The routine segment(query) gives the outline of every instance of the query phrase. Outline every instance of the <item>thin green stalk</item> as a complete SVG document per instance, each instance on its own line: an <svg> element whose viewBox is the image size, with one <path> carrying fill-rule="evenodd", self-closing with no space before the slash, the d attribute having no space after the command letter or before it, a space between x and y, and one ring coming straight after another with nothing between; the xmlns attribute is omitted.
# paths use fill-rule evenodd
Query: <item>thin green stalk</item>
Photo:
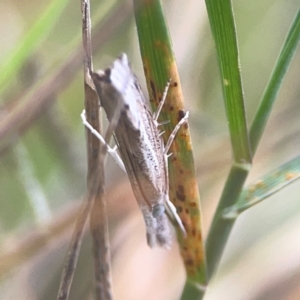
<svg viewBox="0 0 300 300"><path fill-rule="evenodd" d="M231 169L209 232L206 248L207 252L208 276L209 280L218 265L230 232L234 222L233 220L224 220L222 217L223 209L236 203L248 174L251 167L251 157L249 141L246 122L241 75L240 73L239 58L236 31L233 13L232 5L230 0L206 0L206 5L212 33L215 41L222 82L223 93L226 112L230 132L234 163Z"/></svg>
<svg viewBox="0 0 300 300"><path fill-rule="evenodd" d="M234 205L239 197L249 172L250 170L242 169L238 166L233 165L231 169L224 188L222 194L220 201L218 206L208 235L206 247L207 251L208 273L209 280L218 266L225 247L230 233L236 219L229 219L223 218L223 210L229 206Z"/></svg>
<svg viewBox="0 0 300 300"><path fill-rule="evenodd" d="M249 170L245 169L239 169L234 165L233 165L226 183L216 212L209 233L206 246L208 266L208 276L211 277L217 268L230 233L236 219L224 219L223 216L224 209L229 206L234 205L238 200L241 191L248 174ZM299 11L294 21L288 34L277 63L275 70L270 78L267 90L262 99L260 107L254 119L253 125L251 127L251 144L254 154L260 139L277 94L281 85L283 78L287 71L299 40L300 29L299 22ZM260 134L255 134L256 130Z"/></svg>
<svg viewBox="0 0 300 300"><path fill-rule="evenodd" d="M205 288L206 287L197 285L193 282L187 281L184 287L184 289L182 293L181 299L184 300L186 299L187 300L197 299L198 300L202 299L205 293Z"/></svg>
<svg viewBox="0 0 300 300"><path fill-rule="evenodd" d="M253 183L248 186L243 191L240 197L238 202L234 205L225 209L223 214L224 218L235 218L244 211L257 204L261 202L265 199L269 197L295 181L300 178L300 156L297 157L275 169L258 179Z"/></svg>
<svg viewBox="0 0 300 300"><path fill-rule="evenodd" d="M253 153L255 153L257 149L260 140L264 131L265 127L273 106L275 102L279 89L293 57L299 43L300 37L300 9L299 9L289 32L282 48L274 69L272 73L271 78L265 90L261 101L258 109L256 113L250 129L250 140Z"/></svg>
<svg viewBox="0 0 300 300"><path fill-rule="evenodd" d="M50 2L46 9L28 32L24 36L19 42L16 47L5 60L5 63L1 66L0 79L0 94L1 94L15 75L23 65L28 58L34 51L46 38L56 24L57 20L63 12L69 0L57 0Z"/></svg>
<svg viewBox="0 0 300 300"><path fill-rule="evenodd" d="M242 80L241 78L239 57L235 25L232 7L230 0L206 0L206 4L212 33L215 41L222 82L222 86L227 119L228 121L234 162L242 164L250 164L252 159L249 142L243 94Z"/></svg>

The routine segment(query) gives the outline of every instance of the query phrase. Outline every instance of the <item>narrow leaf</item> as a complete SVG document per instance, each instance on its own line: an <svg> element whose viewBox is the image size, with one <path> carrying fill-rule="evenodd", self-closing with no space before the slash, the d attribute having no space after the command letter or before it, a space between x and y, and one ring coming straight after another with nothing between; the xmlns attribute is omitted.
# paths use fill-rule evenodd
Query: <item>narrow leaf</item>
<svg viewBox="0 0 300 300"><path fill-rule="evenodd" d="M5 89L13 77L20 69L28 58L34 51L44 40L48 35L52 29L56 24L57 19L58 19L64 10L69 0L55 0L50 2L48 6L44 12L31 28L24 36L19 42L15 48L10 54L10 56L5 59L5 63L1 66L0 79L0 94Z"/></svg>
<svg viewBox="0 0 300 300"><path fill-rule="evenodd" d="M240 213L257 204L261 202L282 189L292 183L296 180L300 178L300 155L292 160L286 163L274 170L268 173L248 186L246 189L244 189L239 200L237 204L224 210L223 214L224 218L236 218Z"/></svg>
<svg viewBox="0 0 300 300"><path fill-rule="evenodd" d="M299 9L288 34L285 41L268 84L266 88L250 129L250 140L253 153L255 153L265 128L280 88L284 77L289 67L291 61L294 55L299 44L300 36L300 9Z"/></svg>
<svg viewBox="0 0 300 300"><path fill-rule="evenodd" d="M155 109L161 99L162 94L169 79L171 80L168 96L161 115L161 121L171 121L163 128L167 131L164 137L165 141L184 114L183 98L179 76L166 23L162 9L161 2L156 0L152 1L139 1L134 1L136 21L138 32L140 47L148 89L150 96L151 105ZM179 232L179 237L181 252L187 273L188 279L202 284L206 284L206 272L203 239L201 227L200 200L195 172L191 141L188 126L184 126L179 132L170 150L172 154L169 160L170 195L170 199L174 204L178 212L187 232L187 237L183 238Z"/></svg>
<svg viewBox="0 0 300 300"><path fill-rule="evenodd" d="M234 161L237 163L251 163L252 157L251 157L247 127L243 96L243 92L237 41L234 19L231 2L230 0L206 0L207 10L211 28L214 37L221 75L226 112L229 125Z"/></svg>

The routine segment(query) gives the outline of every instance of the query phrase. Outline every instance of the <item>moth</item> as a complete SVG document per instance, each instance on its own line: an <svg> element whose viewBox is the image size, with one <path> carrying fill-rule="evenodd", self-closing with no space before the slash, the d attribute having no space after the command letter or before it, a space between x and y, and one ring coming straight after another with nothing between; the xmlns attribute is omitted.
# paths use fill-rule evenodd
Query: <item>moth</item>
<svg viewBox="0 0 300 300"><path fill-rule="evenodd" d="M184 228L175 208L169 199L168 189L169 187L168 170L167 166L168 162L168 157L167 152L176 134L180 127L187 119L189 113L186 113L179 123L174 129L165 147L159 129L157 119L163 104L167 91L166 91L156 114L152 115L149 104L145 99L137 79L131 68L126 54L123 54L113 62L112 66L104 71L95 72L91 74L101 105L104 109L111 126L114 130L114 138L124 166L129 178L133 192L142 213L146 226L147 243L150 247L159 246L165 248L169 248L172 242L170 226L167 215L171 216L179 224L184 232ZM112 149L107 144L108 150ZM105 142L101 136L103 144Z"/></svg>

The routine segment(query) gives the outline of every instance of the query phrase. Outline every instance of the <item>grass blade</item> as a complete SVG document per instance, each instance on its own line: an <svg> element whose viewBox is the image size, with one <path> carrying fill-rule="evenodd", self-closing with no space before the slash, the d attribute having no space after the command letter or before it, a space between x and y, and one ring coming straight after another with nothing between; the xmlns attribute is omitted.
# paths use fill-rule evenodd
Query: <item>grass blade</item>
<svg viewBox="0 0 300 300"><path fill-rule="evenodd" d="M258 109L256 113L250 129L250 140L251 146L253 153L255 153L269 117L274 103L284 77L287 71L291 61L299 44L300 36L300 9L299 9L284 43L283 47L280 53L274 69L271 76L270 80L265 90L261 101Z"/></svg>
<svg viewBox="0 0 300 300"><path fill-rule="evenodd" d="M231 169L229 176L227 180L216 212L209 232L206 246L208 266L208 276L211 277L218 266L219 262L235 220L223 218L223 212L225 208L230 207L235 204L238 200L244 184L249 173L250 169L244 168L239 164L234 164ZM268 94L263 96L262 104L250 130L252 147L254 155L260 138L263 131L272 107L272 105L265 105L269 100L273 102L275 101L277 93L281 85L282 79L286 73L297 44L297 39L299 39L299 12L288 34L283 47L284 51L284 55L279 56L279 65L281 66L278 71L273 73L267 86L273 87L277 90L272 92L270 90ZM256 134L255 131L260 132L260 134ZM228 1L223 1L226 2L228 5Z"/></svg>
<svg viewBox="0 0 300 300"><path fill-rule="evenodd" d="M261 202L275 193L279 191L296 180L300 178L300 155L292 160L286 163L274 170L268 173L261 178L257 180L252 184L251 184L245 189L243 191L239 200L237 204L224 210L224 214L223 214L225 218L235 218L241 213L251 207Z"/></svg>
<svg viewBox="0 0 300 300"><path fill-rule="evenodd" d="M15 75L20 69L28 58L34 51L46 38L56 24L57 19L58 19L64 10L69 0L56 0L51 2L50 2L48 6L44 12L31 28L21 40L9 57L6 58L4 65L1 66L0 79L0 95Z"/></svg>
<svg viewBox="0 0 300 300"><path fill-rule="evenodd" d="M166 23L163 13L160 1L139 1L134 1L135 9L135 14L141 52L148 89L150 96L151 106L155 109L161 99L167 81L171 78L171 83L167 99L161 115L161 120L169 120L170 122L165 126L166 134L164 138L168 137L172 130L184 114L183 98L179 76ZM200 200L195 172L190 135L187 126L180 130L169 152L173 153L169 161L170 194L170 199L175 205L187 232L186 240L179 236L180 247L187 273L188 279L203 285L206 283L206 272L204 248L201 227Z"/></svg>
<svg viewBox="0 0 300 300"><path fill-rule="evenodd" d="M211 28L215 42L221 75L223 92L227 117L231 139L234 161L237 163L251 163L252 159L250 149L245 112L243 94L242 81L241 77L236 32L231 2L230 0L206 0L206 4Z"/></svg>

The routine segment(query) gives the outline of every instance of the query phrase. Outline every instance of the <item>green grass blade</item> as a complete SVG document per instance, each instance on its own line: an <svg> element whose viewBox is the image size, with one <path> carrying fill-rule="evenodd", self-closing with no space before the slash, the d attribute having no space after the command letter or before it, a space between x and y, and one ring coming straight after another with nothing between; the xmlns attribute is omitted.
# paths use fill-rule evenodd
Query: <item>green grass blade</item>
<svg viewBox="0 0 300 300"><path fill-rule="evenodd" d="M28 58L33 52L44 40L48 35L52 29L56 24L57 19L58 19L64 10L69 0L55 0L50 2L48 6L44 12L40 17L35 23L30 30L28 30L23 38L12 52L11 52L10 56L5 59L5 63L1 66L0 79L0 95L11 81L14 76L20 69Z"/></svg>
<svg viewBox="0 0 300 300"><path fill-rule="evenodd" d="M184 287L184 289L182 293L181 300L192 300L196 299L198 300L202 299L205 293L205 287L196 285L191 282L187 281Z"/></svg>
<svg viewBox="0 0 300 300"><path fill-rule="evenodd" d="M215 214L213 220L208 236L206 246L207 259L208 271L209 280L218 266L225 247L230 233L235 221L236 220L230 219L223 219L223 213L224 209L235 204L239 197L249 172L249 170L241 169L239 165L233 165L231 169L223 190L221 198Z"/></svg>
<svg viewBox="0 0 300 300"><path fill-rule="evenodd" d="M150 96L151 104L155 110L160 100L168 80L171 79L171 84L169 89L168 96L161 115L161 120L169 120L170 122L165 126L166 134L164 138L168 137L172 130L184 114L183 97L181 89L180 81L169 35L162 9L161 2L156 0L150 1L139 1L134 1L135 9L135 14L141 52L147 84ZM170 200L174 203L186 229L187 233L187 238L179 237L181 252L186 269L188 280L204 285L206 282L206 273L204 247L201 227L200 200L196 177L190 136L188 126L184 126L179 132L170 150L173 154L169 160L170 194Z"/></svg>
<svg viewBox="0 0 300 300"><path fill-rule="evenodd" d="M246 167L243 169L241 165L234 164L231 169L229 176L227 180L215 215L208 235L206 247L208 268L208 276L211 277L218 266L222 254L232 228L235 222L235 219L224 219L223 216L224 209L236 204L249 172ZM288 34L283 47L284 51L284 55L279 55L281 60L278 64L282 67L275 68L276 72L274 72L267 89L269 90L267 96L264 96L259 111L251 128L251 143L255 143L252 147L254 155L258 143L266 123L272 107L272 101L274 102L283 77L285 75L299 39L299 12ZM272 87L277 89L272 91ZM255 134L257 130L259 134Z"/></svg>
<svg viewBox="0 0 300 300"><path fill-rule="evenodd" d="M238 51L236 32L232 8L231 1L229 0L206 0L207 11L212 32L214 37L221 75L226 112L229 125L234 161L237 163L251 163L252 159L250 149L247 127L243 96L243 92Z"/></svg>
<svg viewBox="0 0 300 300"><path fill-rule="evenodd" d="M291 61L294 55L299 44L300 36L300 9L299 9L288 34L275 66L268 84L266 88L250 129L250 141L253 153L255 153L264 130L272 109L274 103L284 77L289 67Z"/></svg>
<svg viewBox="0 0 300 300"><path fill-rule="evenodd" d="M208 272L208 278L210 278L217 267L226 244L230 232L234 222L233 220L224 220L222 217L223 209L236 203L241 192L251 166L251 157L244 105L242 83L239 64L239 58L235 26L232 7L230 0L206 0L206 4L211 28L216 45L217 53L221 74L226 113L228 120L234 159L234 163L228 177L208 235L206 247Z"/></svg>
<svg viewBox="0 0 300 300"><path fill-rule="evenodd" d="M292 160L286 163L274 170L268 173L248 186L246 189L244 189L237 204L231 207L225 209L223 214L224 218L236 218L240 213L257 204L261 202L275 193L292 183L296 180L300 178L300 155Z"/></svg>

